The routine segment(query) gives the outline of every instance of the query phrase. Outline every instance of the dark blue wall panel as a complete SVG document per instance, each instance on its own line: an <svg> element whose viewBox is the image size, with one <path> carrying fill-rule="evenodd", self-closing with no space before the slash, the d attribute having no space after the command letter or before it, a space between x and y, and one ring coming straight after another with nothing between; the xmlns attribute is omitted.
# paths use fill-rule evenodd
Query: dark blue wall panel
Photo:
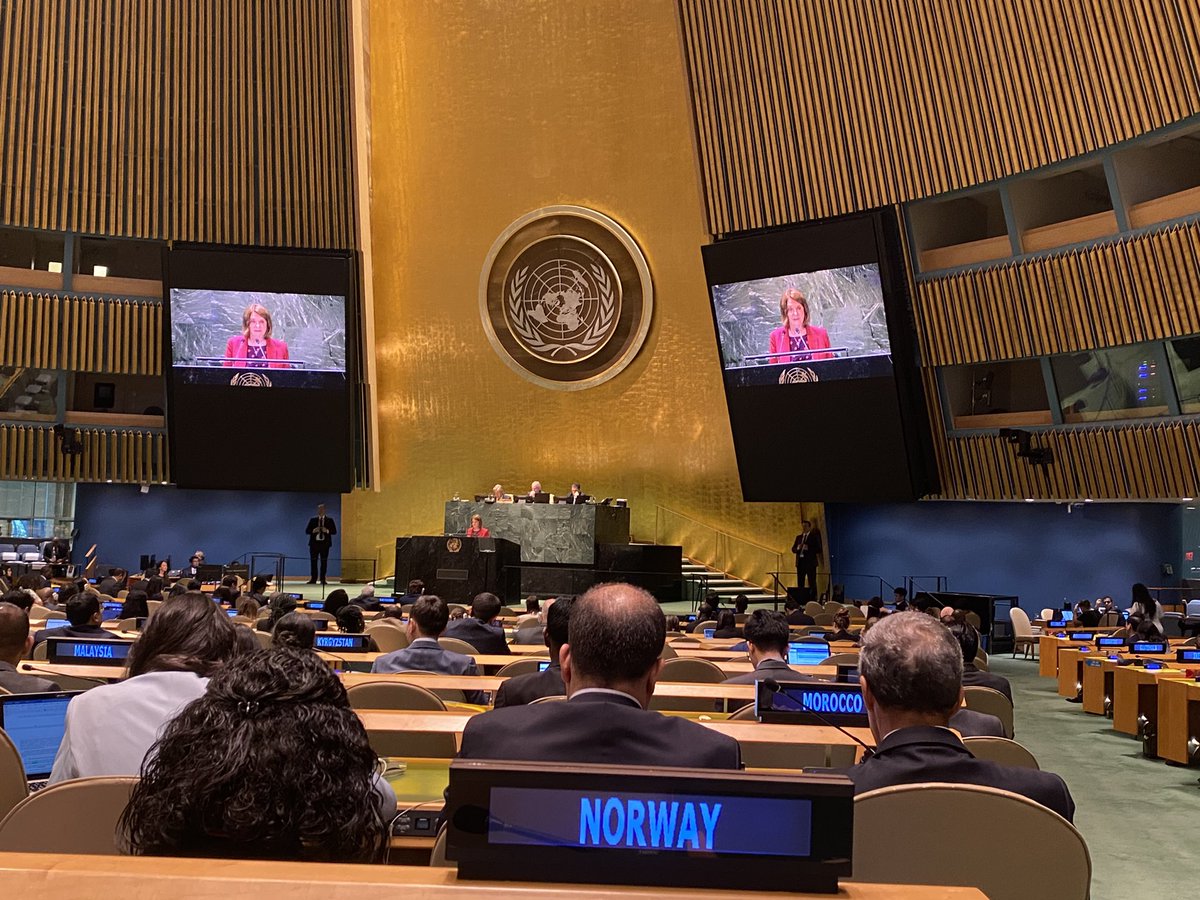
<svg viewBox="0 0 1200 900"><path fill-rule="evenodd" d="M145 495L132 485L82 484L77 488L75 561L82 562L82 554L95 542L101 562L134 569L143 553L170 557L173 567L181 567L196 548L204 550L208 563L226 563L250 551L273 551L304 559L288 563L289 576L306 573L308 552L304 528L321 501L341 529L340 494L187 490L155 485ZM331 543L330 574L339 569L333 562L341 553L340 534Z"/></svg>
<svg viewBox="0 0 1200 900"><path fill-rule="evenodd" d="M826 513L834 572L879 575L898 587L906 575L947 575L950 590L1018 595L1026 611L1109 594L1127 607L1131 584L1140 580L1149 585L1178 584L1178 574L1164 581L1159 565L1167 562L1177 567L1181 554L1181 508L1171 504L1078 504L1068 513L1065 503L979 503L931 501L907 504L827 504ZM845 578L847 596L860 597L876 591L867 579Z"/></svg>

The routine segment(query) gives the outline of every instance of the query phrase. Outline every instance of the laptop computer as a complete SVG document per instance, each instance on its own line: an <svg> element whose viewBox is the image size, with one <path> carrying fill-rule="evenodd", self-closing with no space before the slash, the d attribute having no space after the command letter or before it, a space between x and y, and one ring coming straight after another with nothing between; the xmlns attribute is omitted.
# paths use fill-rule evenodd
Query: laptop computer
<svg viewBox="0 0 1200 900"><path fill-rule="evenodd" d="M0 695L0 726L12 741L21 759L30 791L35 791L45 786L64 734L66 712L69 701L83 691L30 694Z"/></svg>

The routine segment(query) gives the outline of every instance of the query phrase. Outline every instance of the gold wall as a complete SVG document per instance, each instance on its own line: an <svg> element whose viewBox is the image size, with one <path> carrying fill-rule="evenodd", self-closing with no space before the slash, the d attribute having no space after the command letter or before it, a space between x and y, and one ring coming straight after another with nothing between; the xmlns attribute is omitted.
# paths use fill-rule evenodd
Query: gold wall
<svg viewBox="0 0 1200 900"><path fill-rule="evenodd" d="M708 240L695 157L695 138L673 0L406 0L369 2L370 184L381 466L380 492L351 494L342 500L347 555L374 555L381 544L385 571L390 571L396 535L441 531L443 503L456 491L469 496L498 483L523 492L535 478L557 493L577 479L589 493L629 498L636 539L654 539L657 504L773 548L788 550L801 514L796 504L750 505L741 501L699 249ZM648 341L631 366L606 385L564 394L536 387L516 375L492 352L480 321L477 293L481 267L492 241L510 222L529 210L563 202L593 207L620 221L640 243L655 282L655 313ZM671 516L673 537L703 543L704 528ZM748 573L761 578L765 566L756 554L738 549Z"/></svg>

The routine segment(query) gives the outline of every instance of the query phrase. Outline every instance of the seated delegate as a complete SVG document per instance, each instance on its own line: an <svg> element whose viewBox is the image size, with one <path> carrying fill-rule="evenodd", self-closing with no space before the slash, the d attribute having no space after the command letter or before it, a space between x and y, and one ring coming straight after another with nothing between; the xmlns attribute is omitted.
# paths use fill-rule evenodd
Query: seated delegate
<svg viewBox="0 0 1200 900"><path fill-rule="evenodd" d="M185 706L204 693L208 676L223 662L233 656L237 647L236 627L216 604L201 593L186 593L163 604L149 620L141 636L131 647L125 681L96 687L74 698L67 708L66 729L53 766L49 782L96 775L137 775L147 751L157 738L161 728Z"/></svg>
<svg viewBox="0 0 1200 900"><path fill-rule="evenodd" d="M59 685L53 681L33 675L20 674L15 668L32 647L32 637L29 631L29 621L27 613L16 605L0 601L0 689L12 694L52 692L60 690Z"/></svg>
<svg viewBox="0 0 1200 900"><path fill-rule="evenodd" d="M444 649L438 642L449 621L449 612L447 603L435 595L422 595L410 606L410 616L406 629L410 642L407 647L377 657L370 671L375 674L420 671L458 675L478 675L478 670L473 657ZM466 702L480 704L487 703L482 691L467 691Z"/></svg>
<svg viewBox="0 0 1200 900"><path fill-rule="evenodd" d="M398 805L392 788L376 774L377 761L360 719L350 707L339 679L317 656L286 648L259 651L236 658L212 675L202 696L173 718L146 758L140 778L117 829L126 848L134 854L347 862L384 861L391 823Z"/></svg>
<svg viewBox="0 0 1200 900"><path fill-rule="evenodd" d="M545 614L545 626L541 629L550 657L550 664L545 670L511 677L505 680L495 695L494 707L517 706L529 703L542 697L565 695L565 687L561 676L560 659L562 646L568 642L570 611L574 600L568 597L557 600L550 604Z"/></svg>
<svg viewBox="0 0 1200 900"><path fill-rule="evenodd" d="M510 653L503 627L494 621L501 610L501 602L495 594L488 592L477 594L472 603L470 616L449 624L445 631L444 636L464 641L474 647L476 651L482 654L501 655Z"/></svg>
<svg viewBox="0 0 1200 900"><path fill-rule="evenodd" d="M561 651L562 676L568 700L559 702L504 707L472 717L464 729L459 757L465 759L495 759L732 769L740 768L740 748L735 740L687 720L647 710L661 666L660 654L665 642L665 618L656 600L642 589L626 584L607 584L590 588L570 609L567 644Z"/></svg>
<svg viewBox="0 0 1200 900"><path fill-rule="evenodd" d="M771 678L775 680L792 682L811 681L811 677L791 669L786 660L790 635L787 621L781 612L759 609L750 614L743 627L749 658L755 669L751 672L727 678L725 684L752 684L760 680Z"/></svg>
<svg viewBox="0 0 1200 900"><path fill-rule="evenodd" d="M891 615L878 621L863 638L859 661L860 677L870 728L877 742L874 755L854 767L840 771L852 778L859 793L893 785L942 782L988 786L1020 794L1072 820L1075 806L1064 779L1051 773L976 759L951 729L951 716L962 704L962 651L952 634L933 617L913 611Z"/></svg>

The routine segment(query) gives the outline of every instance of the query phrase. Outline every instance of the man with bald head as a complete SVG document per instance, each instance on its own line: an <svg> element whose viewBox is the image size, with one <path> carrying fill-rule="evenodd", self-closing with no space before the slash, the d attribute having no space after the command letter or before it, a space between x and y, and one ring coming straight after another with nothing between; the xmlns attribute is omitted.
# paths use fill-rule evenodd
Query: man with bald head
<svg viewBox="0 0 1200 900"><path fill-rule="evenodd" d="M463 733L459 758L543 761L729 769L740 768L740 748L735 740L682 718L670 717L647 709L661 666L660 654L665 642L665 618L656 600L643 589L618 583L595 586L571 605L567 641L560 649L559 660L567 701L503 707L471 718Z"/></svg>
<svg viewBox="0 0 1200 900"><path fill-rule="evenodd" d="M26 656L33 644L33 639L29 629L29 618L24 610L10 603L0 603L0 687L12 694L60 691L59 685L52 681L31 675L24 675L17 672L16 667L19 661Z"/></svg>

